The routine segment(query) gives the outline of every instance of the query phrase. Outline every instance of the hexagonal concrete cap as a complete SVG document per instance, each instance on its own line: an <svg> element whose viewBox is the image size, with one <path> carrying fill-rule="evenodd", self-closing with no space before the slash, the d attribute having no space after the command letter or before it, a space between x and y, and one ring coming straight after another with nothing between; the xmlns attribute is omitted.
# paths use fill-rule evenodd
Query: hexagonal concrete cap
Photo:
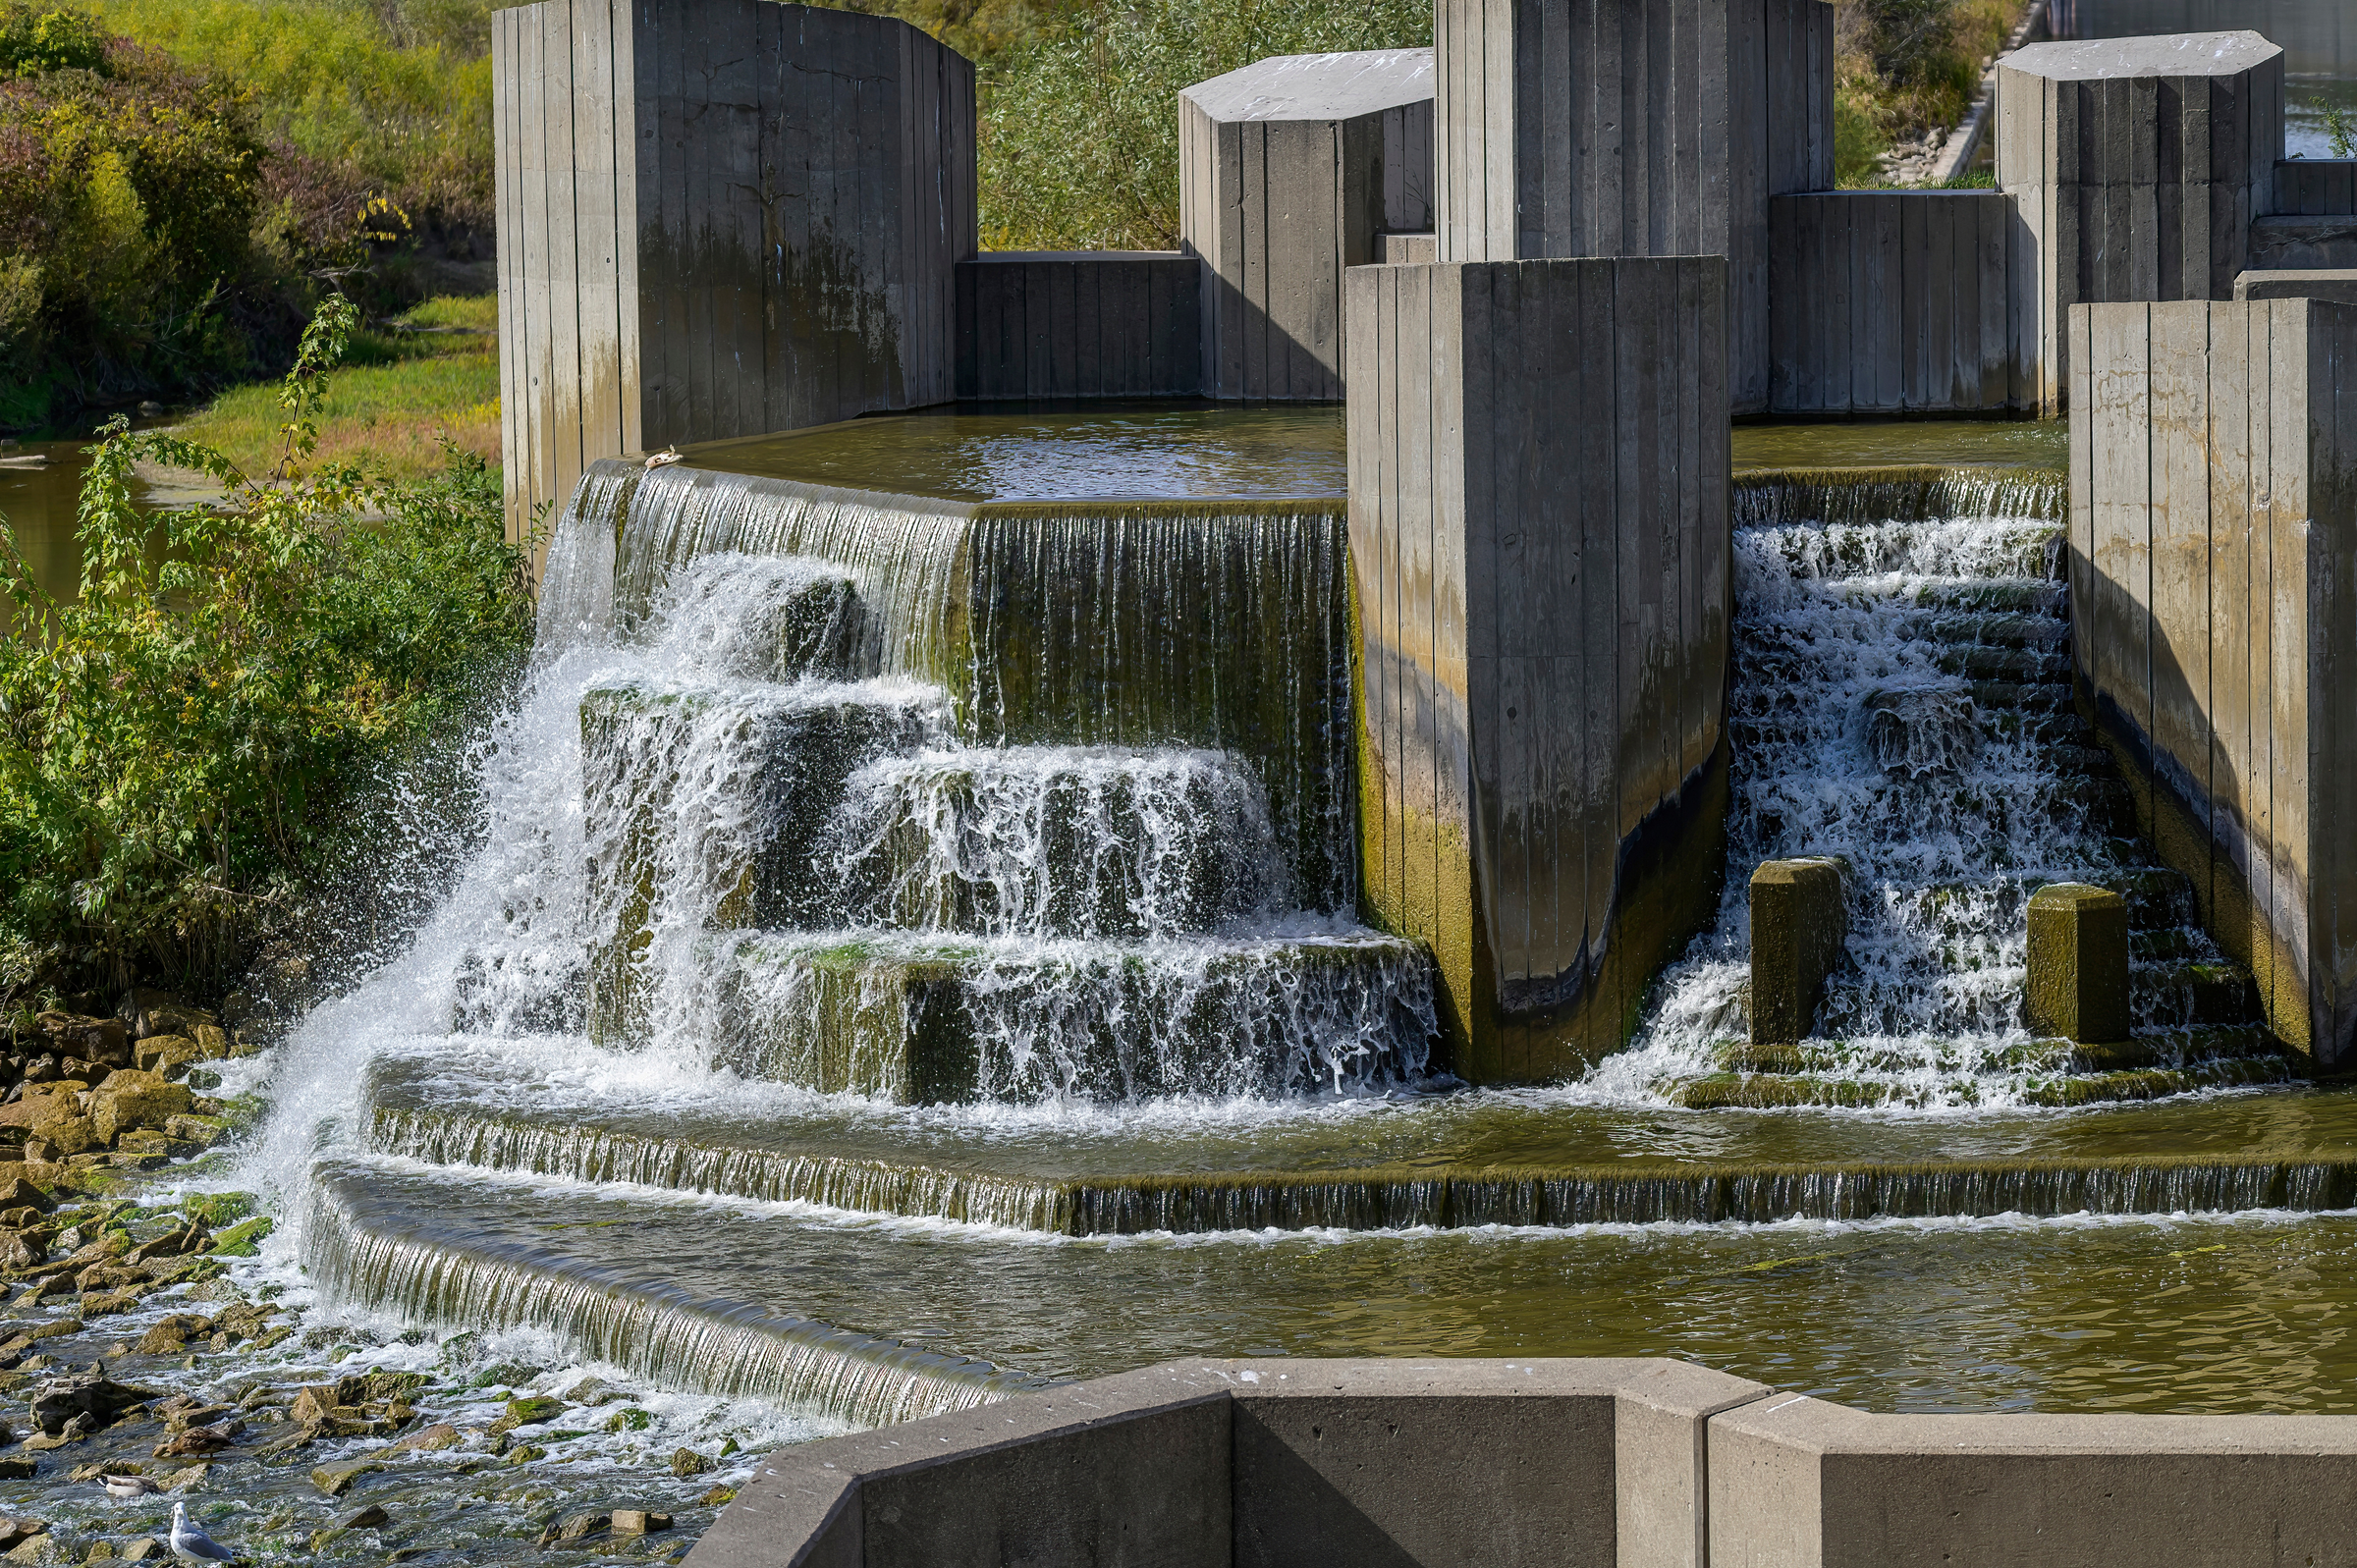
<svg viewBox="0 0 2357 1568"><path fill-rule="evenodd" d="M1182 89L1183 94L1215 122L1269 121L1340 121L1427 101L1434 97L1434 49L1420 48L1272 57Z"/></svg>
<svg viewBox="0 0 2357 1568"><path fill-rule="evenodd" d="M2003 58L2007 70L2054 80L2079 81L2146 77L2233 76L2281 57L2282 50L2256 31L2167 34L2028 45Z"/></svg>

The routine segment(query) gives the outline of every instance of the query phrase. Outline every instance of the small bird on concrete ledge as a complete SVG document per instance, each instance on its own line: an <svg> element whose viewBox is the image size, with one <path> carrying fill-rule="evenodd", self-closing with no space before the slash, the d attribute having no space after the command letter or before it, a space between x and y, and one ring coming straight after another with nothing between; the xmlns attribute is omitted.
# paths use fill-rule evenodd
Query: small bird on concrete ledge
<svg viewBox="0 0 2357 1568"><path fill-rule="evenodd" d="M672 464L684 460L684 455L673 446L648 456L643 463L646 468L651 469Z"/></svg>

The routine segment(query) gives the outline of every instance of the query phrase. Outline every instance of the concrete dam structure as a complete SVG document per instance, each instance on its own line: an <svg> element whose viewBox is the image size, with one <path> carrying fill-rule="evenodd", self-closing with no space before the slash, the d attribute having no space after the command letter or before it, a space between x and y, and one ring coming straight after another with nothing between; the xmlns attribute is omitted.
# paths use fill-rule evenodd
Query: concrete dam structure
<svg viewBox="0 0 2357 1568"><path fill-rule="evenodd" d="M2357 162L2291 155L2314 43L2213 28L2036 40L1995 65L1996 189L1835 189L1833 8L1816 0L1446 0L1431 46L1257 60L1173 94L1183 236L1172 252L978 252L972 67L902 22L763 0L547 0L497 14L501 312L511 527L550 520L532 666L469 765L478 808L412 946L305 1027L307 1085L275 1141L309 1290L409 1324L538 1337L608 1376L790 1413L808 1442L740 1468L694 1563L1460 1562L2328 1561L2357 1541L2343 1487L2357 1296L2357 1005L2335 828L2354 761L2334 676L2357 593L2338 202Z"/></svg>

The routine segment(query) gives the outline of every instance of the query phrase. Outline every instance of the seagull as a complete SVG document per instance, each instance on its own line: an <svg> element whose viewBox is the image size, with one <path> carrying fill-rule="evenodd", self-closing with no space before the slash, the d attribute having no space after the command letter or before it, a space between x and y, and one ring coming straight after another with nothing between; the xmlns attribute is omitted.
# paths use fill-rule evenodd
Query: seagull
<svg viewBox="0 0 2357 1568"><path fill-rule="evenodd" d="M234 1554L214 1541L199 1527L187 1520L185 1504L176 1501L169 1538L170 1547L175 1556L187 1561L199 1562L236 1562Z"/></svg>
<svg viewBox="0 0 2357 1568"><path fill-rule="evenodd" d="M684 456L674 445L649 456L643 463L646 468L651 469L683 461Z"/></svg>
<svg viewBox="0 0 2357 1568"><path fill-rule="evenodd" d="M156 1483L143 1476L130 1475L105 1475L96 1479L110 1498L120 1501L132 1500L151 1491L158 1491L162 1489Z"/></svg>

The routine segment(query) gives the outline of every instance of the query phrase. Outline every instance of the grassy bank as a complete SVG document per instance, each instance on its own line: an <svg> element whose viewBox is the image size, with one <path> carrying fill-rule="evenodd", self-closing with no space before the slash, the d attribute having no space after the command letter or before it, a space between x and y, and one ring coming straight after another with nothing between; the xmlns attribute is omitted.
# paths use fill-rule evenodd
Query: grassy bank
<svg viewBox="0 0 2357 1568"><path fill-rule="evenodd" d="M1990 61L2028 9L2029 0L1836 0L1836 184L1847 189L1886 184L1881 160L1891 148L1921 140L1930 131L1954 126L1968 109Z"/></svg>
<svg viewBox="0 0 2357 1568"><path fill-rule="evenodd" d="M356 335L319 411L317 460L323 463L356 463L395 481L420 478L444 467L443 438L496 465L501 457L495 296L436 298ZM266 473L276 460L286 416L278 382L232 389L173 427L173 434L219 451L247 473Z"/></svg>

